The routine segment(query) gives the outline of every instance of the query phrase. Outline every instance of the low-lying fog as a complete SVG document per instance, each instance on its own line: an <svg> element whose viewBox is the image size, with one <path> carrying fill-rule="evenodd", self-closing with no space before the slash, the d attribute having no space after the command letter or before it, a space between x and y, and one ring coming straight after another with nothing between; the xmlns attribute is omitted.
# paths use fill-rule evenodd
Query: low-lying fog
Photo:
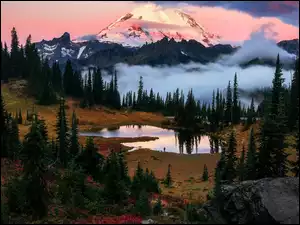
<svg viewBox="0 0 300 225"><path fill-rule="evenodd" d="M173 92L178 88L184 90L185 93L192 88L194 93L197 98L205 101L209 101L212 95L212 91L218 88L224 90L227 86L229 79L233 82L234 74L237 73L238 79L238 84L240 89L249 90L255 88L270 86L274 75L275 68L264 66L254 66L243 69L237 65L242 62L246 62L256 57L268 58L272 57L275 61L278 53L282 62L294 60L295 56L290 54L278 47L274 41L265 39L262 32L254 33L249 40L245 41L243 45L235 54L221 57L217 62L204 65L197 63L182 64L174 66L167 66L153 67L145 65L129 66L125 64L117 64L116 68L118 76L118 84L121 95L129 91L136 91L138 87L139 76L143 76L144 85L144 89L150 90L152 88L155 93L158 92L164 97L167 91ZM290 83L292 71L283 70L283 75L286 84ZM104 80L110 81L111 77L103 70ZM247 98L242 100L244 103L248 102Z"/></svg>

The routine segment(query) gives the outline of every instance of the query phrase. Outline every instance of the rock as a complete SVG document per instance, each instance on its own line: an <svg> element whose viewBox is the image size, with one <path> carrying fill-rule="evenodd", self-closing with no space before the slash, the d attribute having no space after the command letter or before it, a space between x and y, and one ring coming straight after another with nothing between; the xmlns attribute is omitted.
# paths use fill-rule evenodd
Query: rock
<svg viewBox="0 0 300 225"><path fill-rule="evenodd" d="M144 220L140 223L145 224L156 224L156 222L154 220L150 219L146 220Z"/></svg>
<svg viewBox="0 0 300 225"><path fill-rule="evenodd" d="M287 177L283 178L268 178L252 181L245 181L238 184L228 185L222 186L222 193L219 200L213 205L211 204L204 207L206 211L210 214L210 217L217 218L221 221L224 219L229 223L234 223L243 224L247 223L256 224L264 223L291 224L299 224L299 178L291 177ZM218 206L220 210L217 210Z"/></svg>

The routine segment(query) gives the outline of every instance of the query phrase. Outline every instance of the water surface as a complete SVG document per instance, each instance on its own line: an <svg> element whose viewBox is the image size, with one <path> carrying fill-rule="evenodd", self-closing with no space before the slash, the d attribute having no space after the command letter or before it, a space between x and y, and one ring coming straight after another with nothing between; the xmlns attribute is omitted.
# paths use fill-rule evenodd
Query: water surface
<svg viewBox="0 0 300 225"><path fill-rule="evenodd" d="M151 126L145 126L131 125L129 126L122 126L108 129L106 128L98 132L81 132L80 135L83 136L99 136L107 138L116 137L141 137L145 136L152 137L158 137L158 139L144 142L122 143L125 145L134 148L130 151L142 148L148 148L153 150L162 151L170 152L185 154L215 153L219 151L219 144L217 139L213 139L206 135L196 134L189 131L177 131L170 129L165 129L157 127Z"/></svg>

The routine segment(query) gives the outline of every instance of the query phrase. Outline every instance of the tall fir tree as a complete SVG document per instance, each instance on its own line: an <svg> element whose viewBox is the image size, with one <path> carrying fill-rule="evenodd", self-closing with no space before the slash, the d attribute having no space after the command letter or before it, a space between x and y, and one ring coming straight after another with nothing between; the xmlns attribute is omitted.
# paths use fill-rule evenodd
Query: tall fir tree
<svg viewBox="0 0 300 225"><path fill-rule="evenodd" d="M289 109L288 116L288 124L290 131L294 131L296 127L297 121L299 117L299 74L299 58L297 58L295 68L295 72L294 70L292 81L290 95ZM298 132L299 132L299 130L295 130Z"/></svg>
<svg viewBox="0 0 300 225"><path fill-rule="evenodd" d="M72 116L72 124L71 129L70 146L70 155L71 153L72 157L76 157L78 155L79 151L79 146L78 133L77 122L77 118L75 112L76 111L73 111Z"/></svg>
<svg viewBox="0 0 300 225"><path fill-rule="evenodd" d="M23 179L27 180L26 193L26 197L27 201L33 212L33 215L36 219L41 218L47 215L49 194L48 193L46 182L44 176L46 172L46 168L43 161L45 154L46 145L44 140L42 136L39 132L38 125L38 118L35 116L29 132L25 137L24 143L24 147L22 151L24 168L24 175Z"/></svg>
<svg viewBox="0 0 300 225"><path fill-rule="evenodd" d="M257 164L257 160L256 145L255 141L253 128L251 128L249 133L248 144L248 149L246 158L245 169L245 180L252 180L256 179L257 175L257 170L256 168Z"/></svg>
<svg viewBox="0 0 300 225"><path fill-rule="evenodd" d="M171 169L171 166L169 163L168 168L168 170L166 176L164 180L164 183L166 187L171 187L172 185Z"/></svg>
<svg viewBox="0 0 300 225"><path fill-rule="evenodd" d="M225 154L226 161L225 159L226 163L224 170L224 176L225 180L230 181L228 182L233 182L237 175L237 171L236 169L237 163L236 150L237 146L235 134L234 130L232 130L229 137L228 144L226 151L226 156Z"/></svg>
<svg viewBox="0 0 300 225"><path fill-rule="evenodd" d="M284 109L282 98L283 85L282 70L282 66L278 55L277 57L276 66L274 77L272 84L272 89L271 102L269 103L265 101L268 104L266 109L264 110L264 114L263 121L261 121L260 134L260 141L258 159L258 171L260 171L258 178L270 177L285 176L286 172L287 159L286 158L287 156L283 149L284 147L285 126Z"/></svg>
<svg viewBox="0 0 300 225"><path fill-rule="evenodd" d="M232 93L230 81L229 82L227 88L226 102L225 113L225 121L228 126L232 121Z"/></svg>
<svg viewBox="0 0 300 225"><path fill-rule="evenodd" d="M232 120L233 124L239 124L240 120L240 113L239 102L238 87L237 74L235 74L234 79L233 91L232 112Z"/></svg>
<svg viewBox="0 0 300 225"><path fill-rule="evenodd" d="M68 159L67 160L68 155L67 150L68 152L69 146L69 135L68 131L69 131L67 124L67 121L65 109L65 102L64 98L61 98L60 103L60 105L57 114L56 131L57 135L58 151L58 159L61 165L61 166L66 167Z"/></svg>

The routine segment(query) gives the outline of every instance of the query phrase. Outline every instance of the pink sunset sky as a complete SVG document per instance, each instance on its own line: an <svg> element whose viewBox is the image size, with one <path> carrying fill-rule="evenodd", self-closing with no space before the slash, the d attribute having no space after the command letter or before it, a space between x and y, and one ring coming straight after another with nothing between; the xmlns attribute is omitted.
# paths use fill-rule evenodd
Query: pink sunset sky
<svg viewBox="0 0 300 225"><path fill-rule="evenodd" d="M82 2L60 1L51 2L51 1L36 2L30 1L25 2L17 1L11 2L1 1L1 38L2 42L10 43L10 32L12 27L16 27L21 44L24 44L27 36L31 34L34 42L44 39L49 40L55 37L59 37L65 32L69 32L72 39L82 35L95 34L115 20L143 4L148 4L145 2L93 2L86 1ZM272 31L273 37L276 41L299 38L299 26L289 24L276 17L262 17L254 16L244 11L240 11L236 9L230 9L219 6L204 6L192 5L188 3L174 3L174 6L167 5L170 7L175 7L183 10L190 15L209 32L220 35L225 42L240 42L249 38L252 32L267 24Z"/></svg>

